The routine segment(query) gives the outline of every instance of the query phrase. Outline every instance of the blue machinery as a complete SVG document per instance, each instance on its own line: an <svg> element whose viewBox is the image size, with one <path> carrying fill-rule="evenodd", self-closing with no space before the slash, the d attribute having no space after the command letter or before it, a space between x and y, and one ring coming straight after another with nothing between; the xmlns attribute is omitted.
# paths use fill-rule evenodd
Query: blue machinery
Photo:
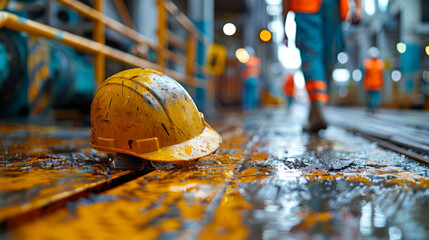
<svg viewBox="0 0 429 240"><path fill-rule="evenodd" d="M94 72L92 66L92 58L84 54L78 54L75 50L58 43L40 38L31 37L25 34L7 30L0 30L0 64L1 72L0 81L1 117L26 117L32 115L42 115L46 114L54 107L62 107L68 104L76 98L86 98L90 101L95 88L94 77Z"/></svg>
<svg viewBox="0 0 429 240"><path fill-rule="evenodd" d="M6 29L0 29L0 118L14 118L34 116L43 116L47 114L54 108L67 106L76 101L89 103L96 88L94 78L93 62L91 55L78 52L72 48L52 40L34 37L27 34ZM56 24L77 24L77 13L63 8L58 8L59 4L56 4ZM31 13L23 9L18 11L10 11L27 18ZM24 1L27 3L32 1Z"/></svg>

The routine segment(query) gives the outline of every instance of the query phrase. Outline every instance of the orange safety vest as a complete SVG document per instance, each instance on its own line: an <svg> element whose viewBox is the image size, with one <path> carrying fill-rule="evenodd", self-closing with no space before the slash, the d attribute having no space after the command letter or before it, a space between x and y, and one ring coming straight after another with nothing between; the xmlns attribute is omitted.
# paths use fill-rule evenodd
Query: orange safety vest
<svg viewBox="0 0 429 240"><path fill-rule="evenodd" d="M285 82L283 88L284 92L287 97L291 97L293 96L295 92L294 79L293 75L289 74L285 77Z"/></svg>
<svg viewBox="0 0 429 240"><path fill-rule="evenodd" d="M375 58L369 58L371 59L366 59L363 64L364 68L364 78L363 83L366 90L379 90L382 88L383 84L383 77L384 63L382 60Z"/></svg>
<svg viewBox="0 0 429 240"><path fill-rule="evenodd" d="M322 1L323 0L290 0L289 3L289 10L292 11L297 12L312 13L316 13L320 8ZM349 7L348 0L339 0L340 2L340 12L341 18L345 20L347 16L349 11Z"/></svg>
<svg viewBox="0 0 429 240"><path fill-rule="evenodd" d="M259 58L255 56L250 56L249 60L244 64L243 77L243 79L246 79L250 77L259 77L260 75L260 69L261 63Z"/></svg>

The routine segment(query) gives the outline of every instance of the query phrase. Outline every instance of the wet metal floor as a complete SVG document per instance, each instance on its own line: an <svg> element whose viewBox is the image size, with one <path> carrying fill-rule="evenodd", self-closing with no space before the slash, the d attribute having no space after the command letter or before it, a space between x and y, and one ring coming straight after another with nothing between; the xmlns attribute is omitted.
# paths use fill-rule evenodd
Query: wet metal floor
<svg viewBox="0 0 429 240"><path fill-rule="evenodd" d="M380 148L375 144L332 125L320 135L304 134L301 129L306 113L302 108L296 107L291 112L281 109L265 109L249 113L230 113L217 127L223 138L222 146L216 153L192 163L173 165L144 174L136 179L124 181L118 186L97 194L89 194L88 198L70 201L64 207L2 231L0 237L19 239L253 239L429 239L429 171L427 166L396 153ZM89 136L85 135L88 129L66 130L82 135L75 136L73 144L60 137L52 140L54 134L60 132L57 128L46 135L29 136L10 138L19 131L2 127L2 155L0 159L0 213L4 228L8 226L3 213L13 216L25 213L26 209L9 208L39 201L55 202L64 198L63 194L73 190L91 192L90 184L101 184L117 177L134 174L130 171L109 171L106 167L110 157L88 148ZM43 203L33 207L43 213ZM67 158L75 159L72 165Z"/></svg>

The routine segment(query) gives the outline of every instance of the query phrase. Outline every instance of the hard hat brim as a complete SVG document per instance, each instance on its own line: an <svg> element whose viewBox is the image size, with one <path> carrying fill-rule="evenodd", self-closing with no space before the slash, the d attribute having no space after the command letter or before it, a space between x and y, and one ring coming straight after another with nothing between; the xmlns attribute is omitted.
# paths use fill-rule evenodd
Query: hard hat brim
<svg viewBox="0 0 429 240"><path fill-rule="evenodd" d="M169 146L163 147L156 151L144 153L141 154L117 148L111 148L103 146L98 146L91 143L91 147L98 150L110 152L114 152L127 154L151 161L171 162L175 162L188 161L195 160L208 155L212 153L218 149L222 141L220 135L205 122L205 127L203 132L199 135L187 141L177 144Z"/></svg>

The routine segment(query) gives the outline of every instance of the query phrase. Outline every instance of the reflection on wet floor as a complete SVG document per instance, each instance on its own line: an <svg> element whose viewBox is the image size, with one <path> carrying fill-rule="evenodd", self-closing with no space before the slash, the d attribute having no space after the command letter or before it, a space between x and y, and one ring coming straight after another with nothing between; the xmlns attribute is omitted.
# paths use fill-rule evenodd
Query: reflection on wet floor
<svg viewBox="0 0 429 240"><path fill-rule="evenodd" d="M221 132L224 141L217 153L192 163L169 165L100 194L68 204L68 207L11 230L5 234L19 239L74 238L90 238L199 239L323 239L327 237L337 239L425 239L429 229L429 190L429 171L427 167L401 155L379 148L374 144L336 127L330 127L318 136L301 132L305 111L297 107L293 112L277 109L266 109L248 113L230 114L222 121Z"/></svg>
<svg viewBox="0 0 429 240"><path fill-rule="evenodd" d="M87 196L91 192L99 192L110 187L123 178L130 178L130 171L121 171L110 169L108 164L109 156L89 148L89 128L65 126L59 127L47 126L15 125L0 125L0 142L2 149L0 153L0 228L12 226L20 222L29 220L41 214L63 206L69 201Z"/></svg>

